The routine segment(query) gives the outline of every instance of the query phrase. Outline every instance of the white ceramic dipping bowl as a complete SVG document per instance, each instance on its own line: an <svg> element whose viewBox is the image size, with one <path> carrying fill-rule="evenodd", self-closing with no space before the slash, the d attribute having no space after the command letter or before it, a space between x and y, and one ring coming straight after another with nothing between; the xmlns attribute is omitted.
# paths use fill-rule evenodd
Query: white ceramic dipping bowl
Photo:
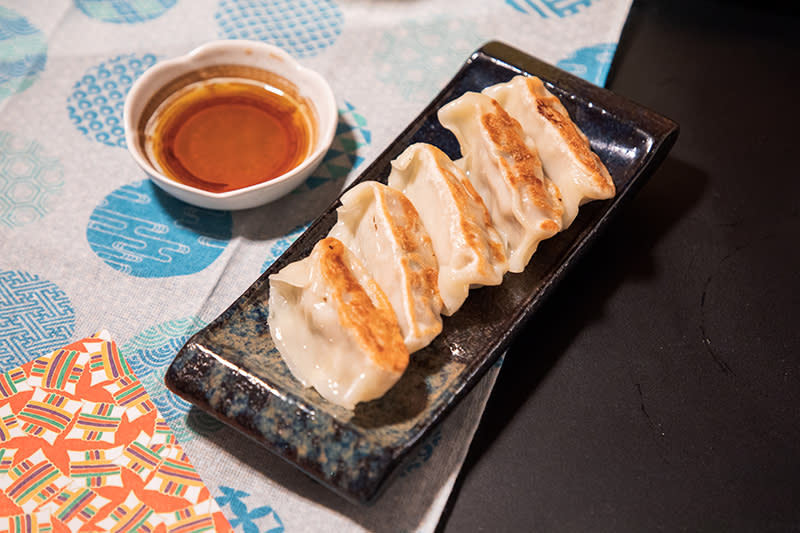
<svg viewBox="0 0 800 533"><path fill-rule="evenodd" d="M326 80L317 73L301 65L282 49L265 43L245 40L226 40L207 43L182 56L157 63L138 78L127 95L124 108L124 121L127 146L135 161L161 189L181 200L200 207L223 210L247 209L268 203L286 194L301 184L321 162L334 137L338 116L334 95ZM224 192L211 192L178 182L166 176L148 156L145 146L144 126L157 107L171 94L192 83L206 79L225 76L252 78L260 81L265 72L267 76L273 74L289 82L315 115L315 126L309 155L291 170L275 178L243 188Z"/></svg>

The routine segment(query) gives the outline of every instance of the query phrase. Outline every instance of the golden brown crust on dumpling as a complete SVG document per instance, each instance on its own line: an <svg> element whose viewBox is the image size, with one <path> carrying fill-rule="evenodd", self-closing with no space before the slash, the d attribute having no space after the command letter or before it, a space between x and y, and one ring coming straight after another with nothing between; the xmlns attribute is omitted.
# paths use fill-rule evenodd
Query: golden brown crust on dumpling
<svg viewBox="0 0 800 533"><path fill-rule="evenodd" d="M546 212L549 218L560 220L564 211L557 197L552 196L545 182L540 158L536 152L528 147L524 141L520 124L513 118L495 101L491 100L493 111L481 115L481 123L493 143L503 156L499 160L510 186L522 193L524 197L528 198L539 208Z"/></svg>
<svg viewBox="0 0 800 533"><path fill-rule="evenodd" d="M433 155L439 172L448 177L444 181L448 188L454 201L458 206L459 212L466 212L471 204L477 204L482 210L482 221L485 227L493 227L490 214L482 199L473 186L467 179L463 179L451 171L452 163L442 151L435 147L431 146L430 151ZM480 249L483 242L488 246L491 257L487 258L480 257L493 263L499 263L507 261L502 243L489 240L483 238L483 231L470 217L462 217L459 222L465 239L470 248L474 250ZM489 270L489 266L485 261L480 264L481 271ZM454 184L458 182L461 186Z"/></svg>
<svg viewBox="0 0 800 533"><path fill-rule="evenodd" d="M399 223L393 225L393 231L403 251L412 254L418 252L422 247L431 246L430 239L426 232L422 229L422 224L418 213L416 209L408 198L393 189L381 187L382 197L386 202L387 212L391 212L396 216ZM390 209L395 206L398 209Z"/></svg>
<svg viewBox="0 0 800 533"><path fill-rule="evenodd" d="M420 289L428 293L430 298L439 299L438 284L438 268L432 268L423 266L430 263L425 257L435 256L431 239L424 227L419 214L413 204L404 194L382 184L379 188L380 192L381 209L389 215L387 219L393 221L390 227L395 238L406 255L402 259L412 291L417 293Z"/></svg>
<svg viewBox="0 0 800 533"><path fill-rule="evenodd" d="M335 306L342 326L352 331L358 343L377 365L394 372L403 372L408 365L409 355L404 343L396 316L385 294L374 281L370 281L369 293L360 283L349 267L345 254L350 253L340 241L329 236L317 244L320 250L319 264L322 276L332 289L331 293L336 300Z"/></svg>
<svg viewBox="0 0 800 533"><path fill-rule="evenodd" d="M592 174L591 178L593 182L602 192L610 197L615 194L615 188L612 178L600 159L591 149L586 137L570 118L567 111L559 99L547 90L541 80L535 77L526 77L528 90L535 96L537 105L537 112L555 127L559 132L564 141L575 156Z"/></svg>

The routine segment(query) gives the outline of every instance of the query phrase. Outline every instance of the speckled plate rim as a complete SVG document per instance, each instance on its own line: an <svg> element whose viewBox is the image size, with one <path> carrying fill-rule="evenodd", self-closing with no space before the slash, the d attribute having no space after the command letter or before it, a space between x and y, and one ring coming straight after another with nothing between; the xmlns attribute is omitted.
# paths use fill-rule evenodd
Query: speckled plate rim
<svg viewBox="0 0 800 533"><path fill-rule="evenodd" d="M304 257L335 221L337 200L226 311L187 341L165 374L165 382L173 392L239 430L351 502L366 503L373 501L417 444L447 415L496 361L531 316L622 205L628 202L669 152L678 135L678 125L670 119L572 75L496 40L475 51L441 92L353 184L372 179L386 182L390 162L412 142L433 141L452 157L457 157L458 144L441 131L435 116L437 109L467 89L477 90L522 72L538 76L559 96L587 134L596 152L608 154L617 171L611 170L618 188L615 199L587 204L569 230L548 240L534 257L538 259L522 274L509 276L500 287L482 288L477 296L472 293L462 309L447 321L443 332L432 347L459 346L461 327L482 313L503 315L493 323L469 333L463 345L474 349L456 375L414 425L398 432L400 440L391 446L379 444L378 429L359 426L336 415L336 410L322 409L323 400L313 401L285 390L261 370L255 372L256 363L246 349L230 347L238 342L245 347L266 331L268 276L287 264ZM586 112L598 130L587 131L579 119ZM636 160L626 165L629 154L634 152ZM237 342L219 342L229 336ZM446 357L457 358L454 352Z"/></svg>

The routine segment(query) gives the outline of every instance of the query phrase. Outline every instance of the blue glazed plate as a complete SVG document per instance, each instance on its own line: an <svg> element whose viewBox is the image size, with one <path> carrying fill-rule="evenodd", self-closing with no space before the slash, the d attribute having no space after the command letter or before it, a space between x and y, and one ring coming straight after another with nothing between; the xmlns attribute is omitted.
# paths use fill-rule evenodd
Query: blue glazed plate
<svg viewBox="0 0 800 533"><path fill-rule="evenodd" d="M164 377L171 390L251 437L350 501L365 503L373 500L409 453L480 379L586 248L665 157L678 135L678 126L673 121L501 43L492 41L476 51L419 117L355 181L376 180L386 183L392 160L414 141L437 145L454 159L461 156L456 138L439 124L435 114L442 105L470 90L478 91L522 73L539 76L564 104L614 178L618 194L613 199L584 205L570 229L542 243L525 272L506 275L502 286L475 289L455 316L445 318L443 332L426 348L413 354L405 376L381 399L359 405L352 412L323 400L313 389L304 388L291 376L274 347L267 325L268 277L289 263L304 258L335 222L338 202L330 206L232 306L184 344Z"/></svg>

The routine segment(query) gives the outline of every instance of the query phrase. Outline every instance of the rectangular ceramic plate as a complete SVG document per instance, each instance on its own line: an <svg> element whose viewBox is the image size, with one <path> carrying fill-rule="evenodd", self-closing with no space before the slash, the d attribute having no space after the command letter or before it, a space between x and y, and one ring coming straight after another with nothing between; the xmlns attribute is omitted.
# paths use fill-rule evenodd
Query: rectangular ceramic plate
<svg viewBox="0 0 800 533"><path fill-rule="evenodd" d="M336 220L335 203L229 308L186 343L170 366L165 379L171 390L251 437L347 499L358 502L372 501L404 458L457 403L506 349L511 340L613 215L626 203L667 153L678 135L676 123L499 42L491 42L475 52L435 99L356 181L387 181L391 161L413 142L427 142L439 147L455 160L461 156L456 138L439 124L435 114L440 107L467 91L477 91L521 73L539 76L553 93L559 97L611 173L617 188L616 198L584 205L570 229L542 243L524 273L507 274L502 285L473 290L463 307L454 316L445 318L443 332L426 348L414 354L405 375L382 399L359 405L352 412L324 401L313 389L303 388L290 374L276 351L267 326L268 276L308 254L316 242L325 236Z"/></svg>

